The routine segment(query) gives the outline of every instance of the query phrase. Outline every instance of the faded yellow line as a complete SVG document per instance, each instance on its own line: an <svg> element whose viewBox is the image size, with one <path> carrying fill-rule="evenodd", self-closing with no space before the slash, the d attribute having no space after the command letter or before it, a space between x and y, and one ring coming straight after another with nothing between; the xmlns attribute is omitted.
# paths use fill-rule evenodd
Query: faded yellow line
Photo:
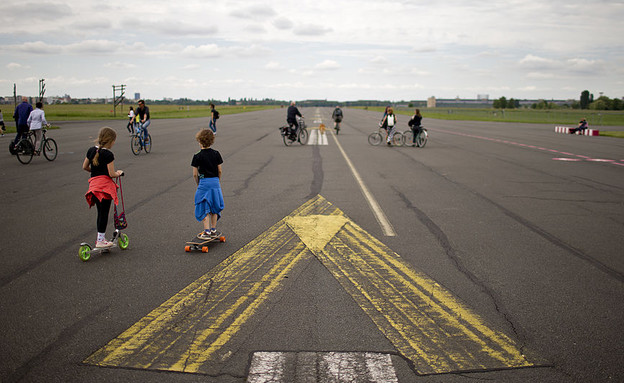
<svg viewBox="0 0 624 383"><path fill-rule="evenodd" d="M514 341L505 335L490 328L485 321L450 292L409 264L385 245L370 235L322 197L317 196L304 204L203 276L175 295L84 361L89 364L216 374L223 357L236 348L241 331L251 328L247 324L263 310L267 310L271 297L284 288L284 277L302 268L302 263L316 256L404 357L411 361L419 374L429 374L531 366Z"/></svg>
<svg viewBox="0 0 624 383"><path fill-rule="evenodd" d="M428 278L416 272L389 249L351 222L330 243L337 251L333 252L328 249L315 255L324 259L327 267L356 300L401 352L412 360L418 367L420 373L438 373L459 370L530 366L515 344L507 337L492 330L479 318L454 297ZM480 354L475 356L472 350ZM471 329L463 323L470 324ZM369 246L368 251L363 245Z"/></svg>
<svg viewBox="0 0 624 383"><path fill-rule="evenodd" d="M225 261L211 272L203 276L166 302L106 346L90 357L84 362L102 365L116 365L127 356L139 352L143 345L154 340L154 335L172 326L171 322L176 321L179 315L189 311L189 307L197 307L200 301L205 299L205 292L210 286L210 282L216 279L225 283L223 290L227 293L216 299L215 305L222 302L244 282L249 274L271 260L271 257L255 257L253 252L244 247L236 256ZM273 251L276 255L280 248L278 243L269 241L269 247L275 243L278 247ZM140 368L147 367L144 365L136 365L132 367ZM255 267L254 261L263 261ZM101 360L97 360L102 356L104 356Z"/></svg>
<svg viewBox="0 0 624 383"><path fill-rule="evenodd" d="M248 304L256 310L268 296L278 288L283 279L274 276L291 271L306 254L308 259L312 256L297 237L292 233L283 220L272 227L270 234L259 237L233 255L216 268L177 294L125 332L85 360L88 364L123 366L135 368L147 368L184 370L180 368L186 359L189 347L185 347L183 353L168 366L156 360L169 352L168 358L175 354L176 342L184 342L183 338L203 322L207 322L209 328L204 335L209 335L210 331L221 331L217 328L239 308ZM268 292L262 293L253 301L249 298L269 281ZM238 327L252 315L248 309L242 318L233 321ZM211 281L218 286L212 286L209 300L205 303L207 286ZM295 243L295 251L285 254L283 247L289 244ZM251 284L246 282L253 276L261 281ZM188 326L181 332L170 330L176 327ZM271 268L267 271L259 270L271 263ZM184 317L184 323L173 323ZM170 338L164 345L162 338ZM237 332L229 331L230 338ZM195 349L200 348L199 344L195 343ZM214 311L223 313L213 315ZM189 323L192 319L198 323Z"/></svg>
<svg viewBox="0 0 624 383"><path fill-rule="evenodd" d="M390 253L383 257L375 256L375 253L367 253L378 265L386 268L395 275L396 280L404 286L409 287L411 291L419 295L427 305L435 308L437 312L442 313L444 319L456 327L462 328L464 333L474 341L480 344L489 351L489 355L506 363L517 361L519 366L529 365L514 342L508 337L502 333L493 331L480 317L469 309L447 290L443 289L440 285L424 275L414 270L386 247ZM507 356L490 348L490 345L485 344L484 337L505 351ZM357 229L354 233L359 236L358 241L362 241L363 230L354 224ZM479 336L461 322L465 322L484 336ZM405 278L399 274L397 270L404 274Z"/></svg>

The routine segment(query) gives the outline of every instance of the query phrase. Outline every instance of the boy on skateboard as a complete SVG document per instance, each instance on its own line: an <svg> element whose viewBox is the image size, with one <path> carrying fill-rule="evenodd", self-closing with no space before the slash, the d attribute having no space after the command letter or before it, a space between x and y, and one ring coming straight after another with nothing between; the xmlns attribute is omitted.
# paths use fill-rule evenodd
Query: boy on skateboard
<svg viewBox="0 0 624 383"><path fill-rule="evenodd" d="M193 177L197 185L197 189L195 195L195 216L197 220L203 223L204 230L197 235L198 238L205 239L217 238L220 234L216 232L216 225L224 206L223 194L220 185L220 178L222 173L222 169L221 165L223 161L219 152L211 148L215 140L215 136L211 129L203 129L195 135L201 150L193 156L191 164L193 171Z"/></svg>

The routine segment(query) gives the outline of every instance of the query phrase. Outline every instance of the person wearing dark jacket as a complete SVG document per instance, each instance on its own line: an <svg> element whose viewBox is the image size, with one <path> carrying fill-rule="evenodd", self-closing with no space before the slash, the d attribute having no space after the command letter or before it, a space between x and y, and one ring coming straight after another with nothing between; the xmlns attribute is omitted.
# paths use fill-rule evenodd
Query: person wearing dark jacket
<svg viewBox="0 0 624 383"><path fill-rule="evenodd" d="M287 112L287 123L289 124L290 128L290 133L291 135L296 134L298 128L297 117L296 119L297 116L302 117L302 115L299 111L296 105L295 101L292 101L290 106L288 107ZM294 129L293 131L293 127L294 125Z"/></svg>
<svg viewBox="0 0 624 383"><path fill-rule="evenodd" d="M27 97L22 97L22 102L16 108L13 117L16 122L17 134L14 141L14 146L18 143L22 137L26 135L29 130L28 122L27 121L30 114L33 110L33 106L28 103Z"/></svg>

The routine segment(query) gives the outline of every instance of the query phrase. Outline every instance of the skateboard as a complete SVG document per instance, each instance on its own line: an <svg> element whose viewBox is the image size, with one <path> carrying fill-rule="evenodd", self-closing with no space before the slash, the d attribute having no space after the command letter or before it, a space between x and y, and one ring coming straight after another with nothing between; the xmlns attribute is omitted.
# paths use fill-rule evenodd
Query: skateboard
<svg viewBox="0 0 624 383"><path fill-rule="evenodd" d="M209 250L208 243L217 241L221 242L225 242L225 237L219 232L217 232L217 236L213 238L207 239L201 239L196 236L191 240L186 242L185 251L187 252L196 251L200 251L206 254Z"/></svg>
<svg viewBox="0 0 624 383"><path fill-rule="evenodd" d="M127 235L120 232L120 230L114 230L112 240L113 246L103 248L93 247L89 244L85 242L81 243L79 250L78 255L81 260L85 262L89 260L93 254L104 253L108 253L112 249L118 247L123 250L127 249L129 245L129 239Z"/></svg>

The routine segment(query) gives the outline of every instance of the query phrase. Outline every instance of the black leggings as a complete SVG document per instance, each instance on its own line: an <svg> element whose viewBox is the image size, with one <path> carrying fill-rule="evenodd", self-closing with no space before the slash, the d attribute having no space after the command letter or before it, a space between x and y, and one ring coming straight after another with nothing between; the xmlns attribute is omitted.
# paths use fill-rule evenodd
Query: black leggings
<svg viewBox="0 0 624 383"><path fill-rule="evenodd" d="M97 218L97 229L98 233L105 233L108 221L109 214L110 208L112 201L111 199L104 199L100 202L95 196L94 198L98 213Z"/></svg>

